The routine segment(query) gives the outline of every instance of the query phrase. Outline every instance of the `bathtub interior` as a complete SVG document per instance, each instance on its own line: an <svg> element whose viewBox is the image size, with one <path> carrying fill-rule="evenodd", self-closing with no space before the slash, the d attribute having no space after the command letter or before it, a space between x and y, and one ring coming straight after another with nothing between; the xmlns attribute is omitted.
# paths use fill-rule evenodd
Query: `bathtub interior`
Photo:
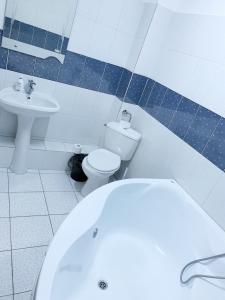
<svg viewBox="0 0 225 300"><path fill-rule="evenodd" d="M193 282L191 290L182 288L179 281L179 275L182 267L190 260L219 253L225 252L225 242L218 245L215 241L221 238L220 234L215 232L215 224L198 207L194 205L183 191L177 188L177 184L169 180L167 184L161 183L147 184L143 183L122 185L114 190L106 200L100 217L86 233L77 240L65 254L61 261L55 276L52 288L52 299L56 300L65 299L86 299L95 297L101 299L107 295L111 298L128 299L140 299L144 300L157 295L157 299L179 299L182 295L182 299L195 299L200 296L206 282L202 281L199 289L199 281ZM222 261L195 267L195 271L206 273L213 272L222 272L225 268L225 260ZM98 284L99 280L106 280L109 284L108 293L99 289ZM158 282L163 282L164 288L159 290ZM97 237L92 236L97 227L98 231ZM217 283L211 281L212 286L216 288ZM218 285L223 289L224 285Z"/></svg>

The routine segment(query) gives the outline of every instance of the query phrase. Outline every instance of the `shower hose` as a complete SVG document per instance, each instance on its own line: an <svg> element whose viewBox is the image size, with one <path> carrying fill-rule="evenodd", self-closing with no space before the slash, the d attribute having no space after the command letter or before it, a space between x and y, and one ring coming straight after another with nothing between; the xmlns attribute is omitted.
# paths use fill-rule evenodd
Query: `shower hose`
<svg viewBox="0 0 225 300"><path fill-rule="evenodd" d="M185 271L192 266L198 263L204 262L208 261L225 257L225 253L217 255L216 255L205 258L194 260L190 262L186 265L184 267L181 272L180 277L180 281L182 284L186 284L193 280L193 279L200 278L207 278L214 279L225 280L225 276L216 276L204 274L196 274L189 277L185 280L183 279Z"/></svg>

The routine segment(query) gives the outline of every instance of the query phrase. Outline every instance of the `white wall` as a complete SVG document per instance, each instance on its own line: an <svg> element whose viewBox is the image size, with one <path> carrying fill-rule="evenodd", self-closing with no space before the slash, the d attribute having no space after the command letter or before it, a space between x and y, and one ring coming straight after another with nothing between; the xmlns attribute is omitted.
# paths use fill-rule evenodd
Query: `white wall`
<svg viewBox="0 0 225 300"><path fill-rule="evenodd" d="M77 0L47 0L28 0L7 0L6 16L13 18L25 23L34 25L35 26L58 34L62 35L63 31L69 38L75 14L77 4Z"/></svg>
<svg viewBox="0 0 225 300"><path fill-rule="evenodd" d="M160 0L164 6L159 5L146 39L135 72L148 76L183 95L225 117L225 43L224 34L225 30L224 1L207 1L197 0L193 1L175 0ZM133 126L143 134L141 143L129 167L127 177L173 178L200 204L217 223L225 229L225 219L224 215L225 205L225 174L218 168L139 107L134 107L133 111L134 115Z"/></svg>
<svg viewBox="0 0 225 300"><path fill-rule="evenodd" d="M173 178L198 202L217 223L225 229L225 219L224 215L225 203L225 174L209 161L187 144L180 139L174 134L139 107L134 107L135 117L133 121L133 126L142 133L142 140L134 157L130 164L127 176L129 178L133 177L162 178Z"/></svg>
<svg viewBox="0 0 225 300"><path fill-rule="evenodd" d="M155 1L148 1L148 4L139 0L117 0L113 1L103 0L80 0L73 29L69 44L69 50L75 52L114 64L127 67L133 69L136 61L155 8ZM103 128L103 124L108 121L114 119L118 112L120 103L116 97L70 86L45 80L38 78L33 78L37 84L36 89L50 93L55 97L61 106L61 109L59 113L51 117L50 122L46 119L40 119L35 122L33 130L33 137L38 138L45 138L65 142L73 142L85 144L98 144ZM0 112L0 135L10 136L14 136L16 131L16 117L2 110ZM1 79L0 84L1 88L11 86L20 75L11 71L0 70ZM27 10L21 5L18 12L22 15ZM23 17L35 17L27 14ZM3 5L2 8L2 17L0 20L3 20ZM52 3L53 0L51 0L47 3ZM40 17L43 14L36 14ZM47 23L51 25L52 21ZM9 4L13 1L9 0ZM32 10L36 13L36 9ZM138 39L138 43L134 42ZM23 76L27 78L31 76Z"/></svg>
<svg viewBox="0 0 225 300"><path fill-rule="evenodd" d="M100 60L124 67L127 67L132 70L137 60L137 56L130 52L132 48L137 47L139 53L139 46L135 42L138 34L142 45L147 28L143 26L144 22L143 17L151 20L151 14L154 13L155 1L147 4L139 0L116 0L112 1L104 0L84 0L79 1L78 8L68 48L70 51L79 53ZM152 7L152 10L148 9L149 15L143 14L146 10L146 5ZM140 32L144 32L144 36L140 34ZM141 31L139 26L141 26Z"/></svg>
<svg viewBox="0 0 225 300"><path fill-rule="evenodd" d="M5 12L5 4L6 0L1 0L0 3L0 29L3 29L4 16Z"/></svg>
<svg viewBox="0 0 225 300"><path fill-rule="evenodd" d="M61 107L60 111L49 119L46 118L36 119L32 132L33 138L40 139L44 139L45 138L52 141L58 141L72 143L91 144L98 145L104 128L104 123L115 119L120 107L120 102L116 97L109 95L84 89L39 78L33 76L33 80L37 83L36 90L51 94L57 101ZM0 135L9 136L15 136L17 125L16 117L12 114L8 113L3 110L0 110ZM0 69L0 89L10 86L17 80L20 74L15 72L7 71ZM24 76L24 80L32 78L29 76Z"/></svg>
<svg viewBox="0 0 225 300"><path fill-rule="evenodd" d="M139 60L135 71L139 73L150 77L215 112L225 117L225 108L224 104L225 94L225 86L224 82L225 74L225 39L223 38L225 27L225 18L220 14L225 12L224 5L224 1L213 1L213 6L211 1L186 1L180 0L179 2L182 12L178 12L159 5L151 27L147 37ZM200 7L202 9L200 15Z"/></svg>

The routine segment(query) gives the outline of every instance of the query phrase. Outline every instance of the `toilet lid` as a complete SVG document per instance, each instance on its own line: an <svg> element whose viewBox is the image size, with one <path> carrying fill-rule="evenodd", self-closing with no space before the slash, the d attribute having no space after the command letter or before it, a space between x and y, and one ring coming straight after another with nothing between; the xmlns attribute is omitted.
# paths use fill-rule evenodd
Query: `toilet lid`
<svg viewBox="0 0 225 300"><path fill-rule="evenodd" d="M117 155L105 149L98 149L93 151L88 155L87 159L89 164L95 169L101 172L108 172L116 170L120 167L120 157Z"/></svg>

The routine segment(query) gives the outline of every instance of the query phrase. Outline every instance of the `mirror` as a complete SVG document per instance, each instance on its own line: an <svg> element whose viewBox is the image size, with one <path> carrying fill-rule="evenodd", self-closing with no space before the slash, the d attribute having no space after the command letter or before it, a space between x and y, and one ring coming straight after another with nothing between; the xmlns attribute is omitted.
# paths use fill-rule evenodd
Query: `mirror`
<svg viewBox="0 0 225 300"><path fill-rule="evenodd" d="M63 64L65 52L67 48L75 14L76 14L77 4L78 0L11 0L7 0L6 5L2 44L2 47L42 58L53 57L57 58Z"/></svg>

